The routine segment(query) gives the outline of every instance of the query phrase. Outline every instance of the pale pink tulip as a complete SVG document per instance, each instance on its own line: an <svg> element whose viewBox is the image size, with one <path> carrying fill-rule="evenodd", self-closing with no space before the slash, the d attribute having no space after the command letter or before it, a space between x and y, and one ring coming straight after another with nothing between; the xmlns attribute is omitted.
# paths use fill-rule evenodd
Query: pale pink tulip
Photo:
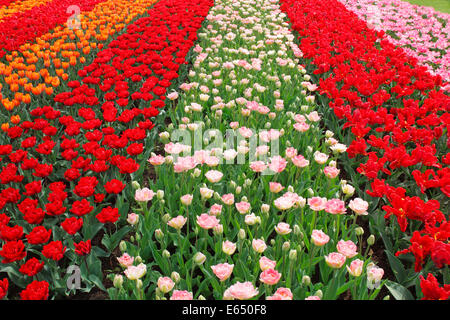
<svg viewBox="0 0 450 320"><path fill-rule="evenodd" d="M252 298L258 295L258 291L251 282L237 282L237 283L231 286L226 290L227 296L228 297L234 299L243 300L247 300Z"/></svg>
<svg viewBox="0 0 450 320"><path fill-rule="evenodd" d="M311 210L315 211L319 211L324 210L327 202L327 199L322 197L312 197L307 200L307 202Z"/></svg>
<svg viewBox="0 0 450 320"><path fill-rule="evenodd" d="M325 207L325 211L332 214L345 214L346 212L345 202L339 199L334 198L336 199L327 200Z"/></svg>
<svg viewBox="0 0 450 320"><path fill-rule="evenodd" d="M312 232L311 239L312 243L317 246L323 246L327 243L329 242L330 238L329 236L325 234L322 230L318 230L314 229Z"/></svg>
<svg viewBox="0 0 450 320"><path fill-rule="evenodd" d="M281 277L281 273L273 269L270 268L265 270L261 273L259 278L261 282L270 285L275 285L279 281Z"/></svg>
<svg viewBox="0 0 450 320"><path fill-rule="evenodd" d="M328 266L329 266L332 268L338 269L342 267L344 264L346 260L346 257L342 254L337 252L333 252L326 256L325 255L325 260Z"/></svg>
<svg viewBox="0 0 450 320"><path fill-rule="evenodd" d="M215 226L219 224L219 220L214 216L209 215L205 213L198 216L197 217L197 223L201 228L206 229L211 229L215 227Z"/></svg>
<svg viewBox="0 0 450 320"><path fill-rule="evenodd" d="M234 265L235 264L222 263L224 264L219 264L212 266L211 267L211 268L216 276L218 277L220 281L224 281L229 278L233 271Z"/></svg>
<svg viewBox="0 0 450 320"><path fill-rule="evenodd" d="M354 242L350 240L346 241L340 240L337 245L337 251L342 254L344 255L348 258L352 258L358 254L357 251L357 247L355 243L352 243Z"/></svg>
<svg viewBox="0 0 450 320"><path fill-rule="evenodd" d="M271 260L268 258L264 256L262 256L259 260L259 264L262 271L269 269L274 269L276 265L276 261Z"/></svg>
<svg viewBox="0 0 450 320"><path fill-rule="evenodd" d="M181 290L174 290L172 295L170 299L171 300L193 300L193 295L192 293L185 290L179 291Z"/></svg>
<svg viewBox="0 0 450 320"><path fill-rule="evenodd" d="M178 230L179 230L183 227L187 220L188 219L184 217L180 215L176 217L171 219L167 222L168 225Z"/></svg>
<svg viewBox="0 0 450 320"><path fill-rule="evenodd" d="M159 290L165 294L171 291L173 288L175 284L171 278L169 277L159 277L157 283Z"/></svg>

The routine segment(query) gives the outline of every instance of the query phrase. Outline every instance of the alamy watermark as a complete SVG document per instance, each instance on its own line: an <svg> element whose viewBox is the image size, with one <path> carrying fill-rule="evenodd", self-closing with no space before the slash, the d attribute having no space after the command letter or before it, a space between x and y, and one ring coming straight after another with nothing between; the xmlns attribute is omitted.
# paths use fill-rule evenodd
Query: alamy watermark
<svg viewBox="0 0 450 320"><path fill-rule="evenodd" d="M81 10L79 6L75 5L72 5L68 7L66 11L67 14L71 14L68 19L67 22L67 27L71 30L79 30L81 27L80 14Z"/></svg>

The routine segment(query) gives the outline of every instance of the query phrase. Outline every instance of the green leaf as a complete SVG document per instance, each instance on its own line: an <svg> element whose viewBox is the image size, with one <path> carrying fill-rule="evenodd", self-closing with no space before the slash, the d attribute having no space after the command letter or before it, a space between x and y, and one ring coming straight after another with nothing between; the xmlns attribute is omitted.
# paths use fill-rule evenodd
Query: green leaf
<svg viewBox="0 0 450 320"><path fill-rule="evenodd" d="M110 255L110 253L105 251L99 247L96 246L92 248L92 253L97 257L109 257Z"/></svg>
<svg viewBox="0 0 450 320"><path fill-rule="evenodd" d="M406 271L401 261L390 252L391 251L385 250L385 252L387 256L392 270L397 280L400 284L405 284Z"/></svg>
<svg viewBox="0 0 450 320"><path fill-rule="evenodd" d="M336 296L338 296L345 292L346 291L354 284L355 280L352 280L346 283L342 286L337 289Z"/></svg>
<svg viewBox="0 0 450 320"><path fill-rule="evenodd" d="M412 295L406 288L399 284L391 281L387 280L385 285L396 300L414 300L414 298Z"/></svg>
<svg viewBox="0 0 450 320"><path fill-rule="evenodd" d="M94 274L90 274L88 278L89 278L89 280L93 282L97 287L104 291L106 291L106 289L103 284L101 280Z"/></svg>
<svg viewBox="0 0 450 320"><path fill-rule="evenodd" d="M103 243L108 250L109 251L113 251L119 244L119 243L124 237L132 228L130 226L126 226L109 236L105 234L102 240L102 245Z"/></svg>

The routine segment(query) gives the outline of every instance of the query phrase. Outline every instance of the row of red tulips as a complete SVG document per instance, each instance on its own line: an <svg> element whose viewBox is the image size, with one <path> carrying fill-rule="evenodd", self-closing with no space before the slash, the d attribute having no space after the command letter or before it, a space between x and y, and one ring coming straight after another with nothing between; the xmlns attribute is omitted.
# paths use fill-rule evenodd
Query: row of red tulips
<svg viewBox="0 0 450 320"><path fill-rule="evenodd" d="M348 130L347 140L352 139L346 154L359 165L357 171L364 177L366 193L375 198L381 198L386 205L378 205L385 212L385 218L396 217L401 233L392 233L378 217L371 218L381 235L387 248L391 266L400 261L394 257L411 252L415 258L415 271L420 272L424 266L426 272L445 267L450 263L450 229L448 221L448 198L450 194L450 157L448 150L450 143L450 133L448 129L450 122L450 99L439 87L443 80L438 76L432 76L412 58L389 42L382 31L377 32L371 29L353 13L349 11L337 0L326 0L318 2L309 0L281 0L283 9L287 14L294 30L298 32L301 50L314 67L314 74L320 77L319 88L323 105L328 105L340 122L334 122L343 126L332 131L337 132L340 128ZM449 286L439 287L435 277L430 273L426 281L421 275L421 286L425 298L441 298L450 296ZM410 244L402 251L402 238L406 238ZM394 239L388 242L389 235ZM444 282L448 275L444 273Z"/></svg>
<svg viewBox="0 0 450 320"><path fill-rule="evenodd" d="M186 64L186 56L196 39L196 33L212 4L209 0L199 1L161 0L148 11L148 16L140 18L127 27L127 31L98 53L93 62L77 72L81 81L69 81L68 86L73 90L54 96L55 106L38 107L30 111L29 119L9 128L0 148L2 185L0 196L0 209L8 213L0 215L0 237L3 244L0 254L3 258L1 268L19 288L27 288L21 292L21 298L48 298L50 285L51 295L67 290L63 272L66 265L80 264L83 281L102 287L102 272L99 257L108 255L117 245L128 228L103 238L102 242L109 252L93 246L91 240L108 222L115 223L128 212L125 187L130 174L135 178L143 171L142 162L147 159L153 143L154 119L164 105L166 92L178 75L180 65ZM0 298L6 294L6 290L0 289Z"/></svg>

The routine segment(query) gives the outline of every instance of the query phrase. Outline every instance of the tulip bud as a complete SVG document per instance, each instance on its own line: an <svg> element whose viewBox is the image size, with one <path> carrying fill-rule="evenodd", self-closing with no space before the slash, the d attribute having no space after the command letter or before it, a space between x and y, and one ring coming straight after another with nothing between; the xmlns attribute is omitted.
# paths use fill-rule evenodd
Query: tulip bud
<svg viewBox="0 0 450 320"><path fill-rule="evenodd" d="M223 225L221 224L216 225L213 229L213 231L215 235L219 235L223 234Z"/></svg>
<svg viewBox="0 0 450 320"><path fill-rule="evenodd" d="M206 299L203 295L199 295L198 298L198 300L206 300Z"/></svg>
<svg viewBox="0 0 450 320"><path fill-rule="evenodd" d="M297 258L297 250L293 249L289 251L289 258L291 261L295 261Z"/></svg>
<svg viewBox="0 0 450 320"><path fill-rule="evenodd" d="M275 239L271 239L270 242L270 243L272 246L275 245L276 242Z"/></svg>
<svg viewBox="0 0 450 320"><path fill-rule="evenodd" d="M163 257L168 259L168 257L169 259L171 255L169 251L168 250L164 250L162 253Z"/></svg>
<svg viewBox="0 0 450 320"><path fill-rule="evenodd" d="M321 300L323 298L323 294L322 290L317 290L315 294L314 295L319 297Z"/></svg>
<svg viewBox="0 0 450 320"><path fill-rule="evenodd" d="M132 243L135 241L135 237L133 236L132 237L131 235L130 240Z"/></svg>
<svg viewBox="0 0 450 320"><path fill-rule="evenodd" d="M312 188L309 188L307 189L308 197L313 197L314 196L314 192Z"/></svg>
<svg viewBox="0 0 450 320"><path fill-rule="evenodd" d="M140 184L136 181L132 181L132 186L134 190L141 189Z"/></svg>
<svg viewBox="0 0 450 320"><path fill-rule="evenodd" d="M123 276L119 274L116 274L113 281L113 284L115 288L120 288L118 289L122 288L123 284Z"/></svg>
<svg viewBox="0 0 450 320"><path fill-rule="evenodd" d="M298 236L302 236L303 234L301 232L299 225L295 224L293 228L293 230L294 234Z"/></svg>
<svg viewBox="0 0 450 320"><path fill-rule="evenodd" d="M164 197L164 191L162 190L157 190L156 195L158 200L162 200Z"/></svg>
<svg viewBox="0 0 450 320"><path fill-rule="evenodd" d="M173 156L169 156L171 155L165 157L165 163L170 165L171 164L173 163Z"/></svg>
<svg viewBox="0 0 450 320"><path fill-rule="evenodd" d="M195 168L193 172L194 177L196 178L200 176L201 174L201 170L197 168Z"/></svg>
<svg viewBox="0 0 450 320"><path fill-rule="evenodd" d="M372 233L368 238L367 240L367 244L370 246L372 246L375 242L375 237Z"/></svg>
<svg viewBox="0 0 450 320"><path fill-rule="evenodd" d="M364 229L361 227L357 227L355 230L356 235L359 236L363 235L364 233Z"/></svg>
<svg viewBox="0 0 450 320"><path fill-rule="evenodd" d="M238 236L240 240L244 240L246 237L246 233L244 229L240 229L238 235Z"/></svg>
<svg viewBox="0 0 450 320"><path fill-rule="evenodd" d="M384 297L383 300L390 300L390 296L388 295Z"/></svg>
<svg viewBox="0 0 450 320"><path fill-rule="evenodd" d="M197 252L194 257L194 262L199 265L203 264L205 261L206 260L206 256L200 252Z"/></svg>
<svg viewBox="0 0 450 320"><path fill-rule="evenodd" d="M156 229L155 232L155 236L157 240L162 240L164 236L164 233L160 230L162 229Z"/></svg>
<svg viewBox="0 0 450 320"><path fill-rule="evenodd" d="M214 195L213 196L214 200L219 201L221 201L221 197L219 193L218 192L214 192Z"/></svg>
<svg viewBox="0 0 450 320"><path fill-rule="evenodd" d="M126 242L122 240L119 245L119 247L121 251L121 252L125 252L127 250L127 246Z"/></svg>
<svg viewBox="0 0 450 320"><path fill-rule="evenodd" d="M143 287L143 283L141 279L137 279L136 282L136 287L137 289L141 289Z"/></svg>
<svg viewBox="0 0 450 320"><path fill-rule="evenodd" d="M241 192L242 190L242 187L238 186L237 186L235 190L235 192L238 196Z"/></svg>
<svg viewBox="0 0 450 320"><path fill-rule="evenodd" d="M265 214L269 212L270 210L270 205L266 204L262 204L261 207L261 212Z"/></svg>
<svg viewBox="0 0 450 320"><path fill-rule="evenodd" d="M282 246L282 250L286 252L287 251L290 249L290 243L291 242L287 241L285 242L284 242Z"/></svg>
<svg viewBox="0 0 450 320"><path fill-rule="evenodd" d="M181 278L179 274L179 273L174 271L174 272L171 273L171 279L177 284L178 284Z"/></svg>
<svg viewBox="0 0 450 320"><path fill-rule="evenodd" d="M170 214L166 213L168 214L164 214L162 218L162 220L166 225L167 223L171 218Z"/></svg>
<svg viewBox="0 0 450 320"><path fill-rule="evenodd" d="M311 284L311 278L308 276L306 275L302 277L302 284L305 286L307 286Z"/></svg>
<svg viewBox="0 0 450 320"><path fill-rule="evenodd" d="M165 131L166 132L161 132L159 135L160 138L162 143L166 144L169 143L170 136L169 132Z"/></svg>

